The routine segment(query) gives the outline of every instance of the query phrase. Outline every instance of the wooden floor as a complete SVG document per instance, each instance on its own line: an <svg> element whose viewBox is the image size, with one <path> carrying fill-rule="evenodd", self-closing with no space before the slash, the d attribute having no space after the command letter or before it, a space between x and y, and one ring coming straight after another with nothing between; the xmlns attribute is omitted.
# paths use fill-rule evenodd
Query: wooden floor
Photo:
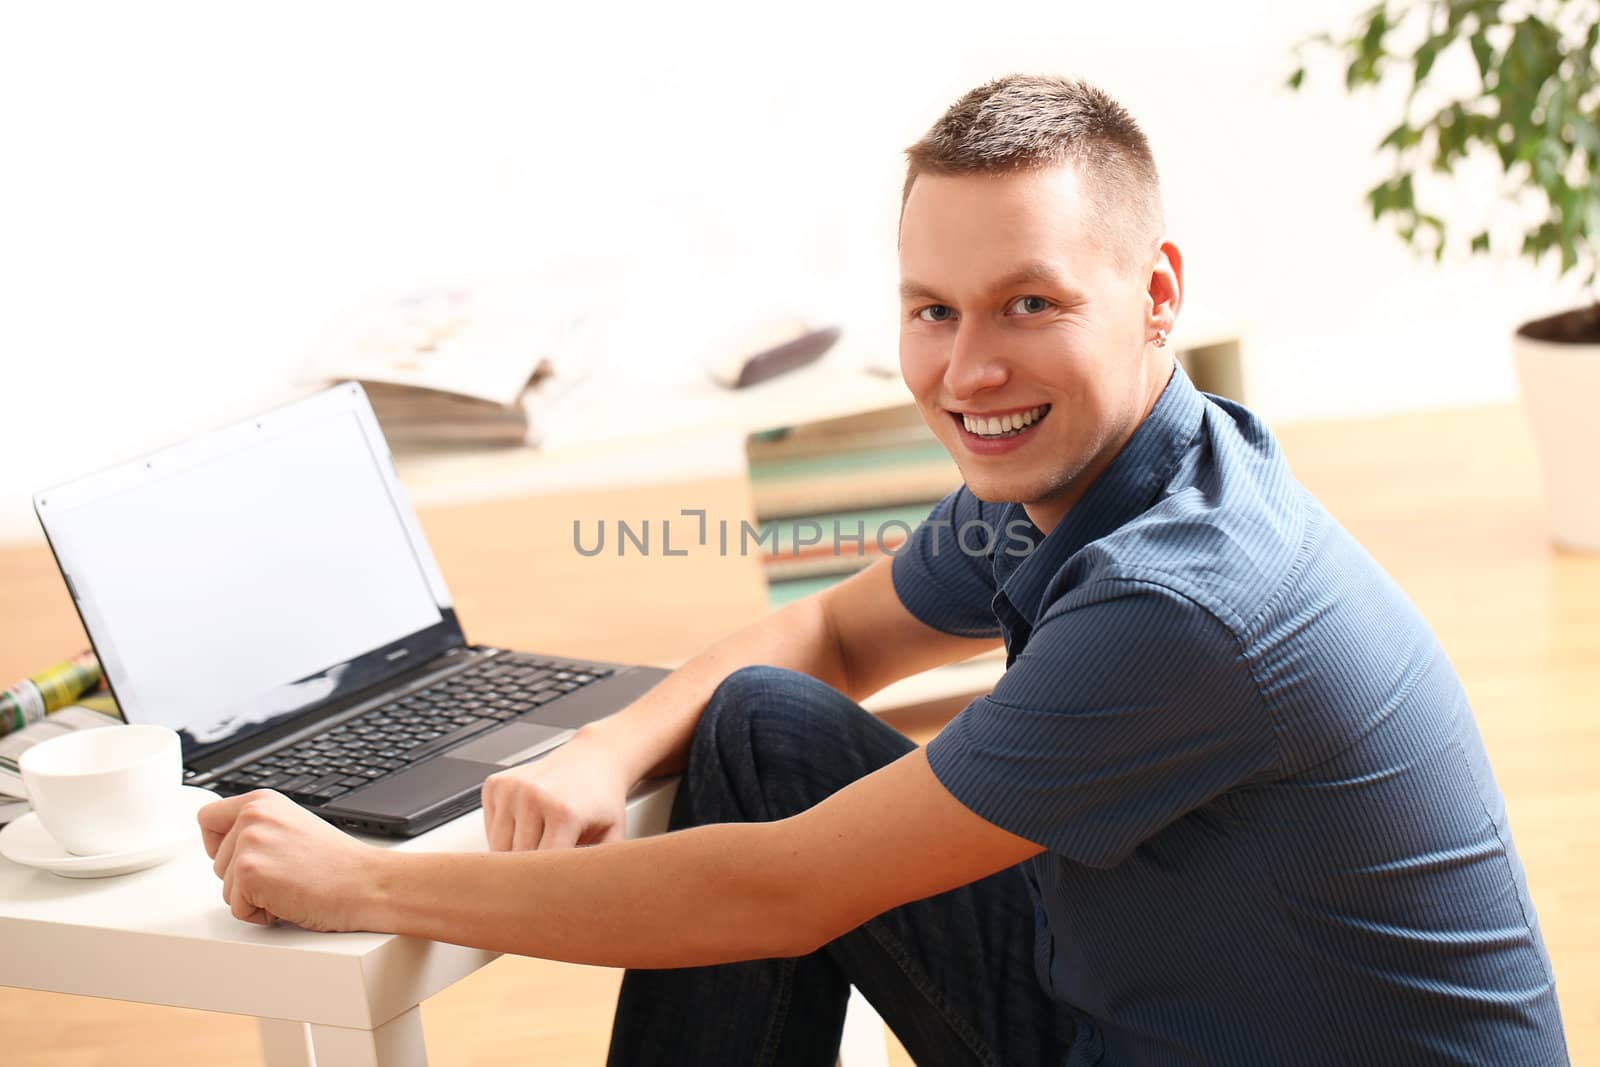
<svg viewBox="0 0 1600 1067"><path fill-rule="evenodd" d="M1600 1062L1600 780L1600 558L1554 552L1544 538L1541 497L1530 440L1519 413L1509 407L1286 428L1279 435L1297 473L1409 593L1436 630L1467 686L1500 784L1556 970L1574 1063ZM506 957L424 1005L431 1060L436 1065L597 1064L603 1059L617 974L603 970ZM226 1067L260 1063L252 1022L239 1018L0 989L0 1061L44 1067L134 1067L188 1063ZM53 575L36 550L0 552L6 613L54 598L38 627L0 626L0 680L73 648L72 620ZM752 569L730 561L717 586L675 589L692 608L663 623L657 638L688 654L718 623L759 609L759 587ZM440 548L441 563L454 588L478 588L472 572L492 573L513 556L537 573L542 551L554 550L566 532L527 537L482 532L481 515L466 513L424 518L437 543L450 523L491 543L480 552ZM617 642L617 633L576 632L567 650L579 655ZM635 502L659 515L709 502L648 495ZM516 641L524 628L509 615L478 639ZM669 565L637 576L653 590L672 587ZM582 580L573 580L550 611L582 594ZM938 722L925 720L901 725L924 739ZM469 628L488 608L463 605ZM737 511L742 502L729 496L708 503ZM485 583L466 600L489 597Z"/></svg>

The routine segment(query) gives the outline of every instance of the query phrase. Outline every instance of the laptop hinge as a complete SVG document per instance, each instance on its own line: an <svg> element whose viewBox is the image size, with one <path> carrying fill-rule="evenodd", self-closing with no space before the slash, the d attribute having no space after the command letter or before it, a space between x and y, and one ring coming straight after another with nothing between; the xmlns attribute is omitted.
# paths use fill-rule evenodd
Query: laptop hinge
<svg viewBox="0 0 1600 1067"><path fill-rule="evenodd" d="M184 784L201 786L216 780L237 767L262 758L270 752L326 730L376 707L428 686L503 650L470 646L458 646L445 651L410 671L390 677L366 689L352 693L329 705L304 712L291 721L194 760L184 771Z"/></svg>

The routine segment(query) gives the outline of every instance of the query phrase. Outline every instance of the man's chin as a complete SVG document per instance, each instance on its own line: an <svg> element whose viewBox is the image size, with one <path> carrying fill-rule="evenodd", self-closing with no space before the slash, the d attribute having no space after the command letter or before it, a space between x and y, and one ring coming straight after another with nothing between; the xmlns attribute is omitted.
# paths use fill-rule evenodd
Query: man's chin
<svg viewBox="0 0 1600 1067"><path fill-rule="evenodd" d="M1033 509L1047 511L1059 506L1061 501L1069 496L1072 488L1070 481L1065 485L1055 482L1023 481L1001 478L979 476L965 480L968 491L979 500L987 504L1017 504Z"/></svg>
<svg viewBox="0 0 1600 1067"><path fill-rule="evenodd" d="M970 493L982 502L990 504L1024 504L1037 495L1037 487L1024 485L993 478L968 478L965 483Z"/></svg>

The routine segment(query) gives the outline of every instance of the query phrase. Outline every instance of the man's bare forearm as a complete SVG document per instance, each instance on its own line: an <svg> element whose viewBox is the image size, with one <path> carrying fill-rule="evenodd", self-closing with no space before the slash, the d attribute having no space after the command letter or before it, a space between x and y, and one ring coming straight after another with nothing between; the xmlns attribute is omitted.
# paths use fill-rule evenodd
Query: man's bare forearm
<svg viewBox="0 0 1600 1067"><path fill-rule="evenodd" d="M829 626L822 598L813 596L797 601L741 630L694 657L629 707L582 730L586 740L599 740L623 759L629 781L680 772L686 762L688 744L696 722L717 685L734 670L756 664L768 664L800 671L848 692L849 683L835 637Z"/></svg>
<svg viewBox="0 0 1600 1067"><path fill-rule="evenodd" d="M822 917L806 913L820 903L804 891L804 874L784 858L781 823L711 825L660 837L576 849L475 854L430 854L374 851L370 895L357 912L357 925L497 951L594 965L649 968L689 966L809 953L824 936Z"/></svg>

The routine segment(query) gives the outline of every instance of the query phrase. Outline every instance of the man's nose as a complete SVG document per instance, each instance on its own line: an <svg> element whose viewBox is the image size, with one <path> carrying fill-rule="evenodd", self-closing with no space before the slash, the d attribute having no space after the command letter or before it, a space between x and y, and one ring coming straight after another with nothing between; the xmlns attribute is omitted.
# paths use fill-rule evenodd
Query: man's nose
<svg viewBox="0 0 1600 1067"><path fill-rule="evenodd" d="M1004 385L1009 377L1009 369L993 338L984 336L985 331L963 322L958 328L944 376L945 389L952 399L965 400L983 392Z"/></svg>

